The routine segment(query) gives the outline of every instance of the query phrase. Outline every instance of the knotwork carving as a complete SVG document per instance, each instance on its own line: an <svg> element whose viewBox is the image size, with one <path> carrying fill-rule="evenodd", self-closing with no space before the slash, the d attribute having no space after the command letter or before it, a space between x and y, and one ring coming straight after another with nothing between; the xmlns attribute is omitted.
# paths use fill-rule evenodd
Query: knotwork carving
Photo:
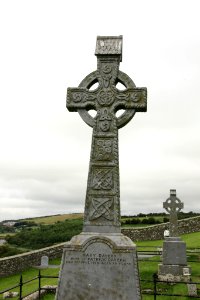
<svg viewBox="0 0 200 300"><path fill-rule="evenodd" d="M130 108L126 110L125 111L120 117L116 118L116 123L118 128L122 128L124 126L132 119L135 114L136 110L131 108ZM82 82L80 83L79 88L83 88L88 89L92 86L93 83L99 82L98 77L98 71L94 71L84 78ZM121 71L118 71L118 75L116 81L116 82L120 82L125 85L127 89L131 88L135 89L135 85L131 78L126 74ZM87 112L87 109L77 109L81 117L88 126L94 127L95 121L93 117ZM122 96L123 93L121 91L119 92L115 87L111 87L113 91L118 91L118 93L115 97L116 99L118 96L118 100L123 100L125 96L125 99L128 99L129 95L129 93L125 91L126 95ZM145 99L144 99L146 102L146 93L144 89L143 95L145 95ZM138 104L138 108L140 106L139 102ZM96 92L97 93L98 92L98 88Z"/></svg>
<svg viewBox="0 0 200 300"><path fill-rule="evenodd" d="M113 105L113 103L115 99L113 92L109 90L103 89L105 90L103 90L99 92L97 97L98 103L102 106L110 106L112 103Z"/></svg>
<svg viewBox="0 0 200 300"><path fill-rule="evenodd" d="M92 207L91 212L89 218L90 220L94 220L98 218L103 217L108 220L113 220L113 212L111 209L111 208L113 205L113 199L111 198L93 198L92 201Z"/></svg>
<svg viewBox="0 0 200 300"><path fill-rule="evenodd" d="M113 170L109 168L102 168L100 169L94 169L93 172L92 188L98 190L109 190L113 188Z"/></svg>

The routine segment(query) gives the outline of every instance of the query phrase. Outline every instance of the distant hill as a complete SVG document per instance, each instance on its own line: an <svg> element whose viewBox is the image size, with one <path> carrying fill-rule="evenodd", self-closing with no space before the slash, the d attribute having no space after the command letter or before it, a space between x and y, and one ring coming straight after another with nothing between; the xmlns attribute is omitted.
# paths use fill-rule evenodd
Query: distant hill
<svg viewBox="0 0 200 300"><path fill-rule="evenodd" d="M61 214L46 216L35 217L13 220L15 219L9 220L7 220L0 222L0 226L1 225L6 222L13 222L11 221L18 222L24 221L27 222L34 222L39 225L40 224L53 224L60 221L61 222L67 219L71 220L72 219L79 219L83 218L84 213L70 213L68 214ZM136 215L122 215L121 217L122 221L122 225L126 219L134 218L138 218L142 219L148 217L152 217L158 219L162 222L164 221L159 218L168 217L170 216L164 212L160 212L158 213L140 213ZM198 213L190 211L191 212L180 212L178 215L178 219L181 219L193 217L200 215L200 213Z"/></svg>
<svg viewBox="0 0 200 300"><path fill-rule="evenodd" d="M67 219L79 219L83 218L83 213L70 213L72 214L55 215L50 216L46 216L31 218L23 219L23 221L32 221L38 224L53 224L57 222L66 220Z"/></svg>

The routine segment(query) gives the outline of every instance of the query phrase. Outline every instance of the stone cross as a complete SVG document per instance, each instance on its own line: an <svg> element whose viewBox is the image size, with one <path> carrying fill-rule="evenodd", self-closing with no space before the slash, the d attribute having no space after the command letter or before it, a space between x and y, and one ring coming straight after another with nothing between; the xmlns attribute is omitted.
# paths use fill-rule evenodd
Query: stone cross
<svg viewBox="0 0 200 300"><path fill-rule="evenodd" d="M114 233L120 232L120 197L118 145L118 129L126 125L132 118L136 112L145 112L147 109L147 92L146 88L137 88L130 77L119 70L119 65L122 58L122 36L98 36L97 39L95 55L97 56L97 70L91 73L83 79L78 88L68 88L67 93L67 106L68 110L73 112L77 111L80 115L84 122L93 128L93 132L88 179L85 206L83 231L88 232L107 232ZM124 113L119 117L116 116L116 112L121 109L125 109ZM124 86L124 90L119 90L116 86L119 81ZM92 109L97 112L96 117L91 116L88 111ZM96 89L90 89L96 83L99 85Z"/></svg>
<svg viewBox="0 0 200 300"><path fill-rule="evenodd" d="M178 223L177 214L184 206L182 202L176 196L176 190L172 189L170 191L170 196L164 203L163 201L163 206L170 215L170 233L169 231L170 237L177 237L178 235Z"/></svg>

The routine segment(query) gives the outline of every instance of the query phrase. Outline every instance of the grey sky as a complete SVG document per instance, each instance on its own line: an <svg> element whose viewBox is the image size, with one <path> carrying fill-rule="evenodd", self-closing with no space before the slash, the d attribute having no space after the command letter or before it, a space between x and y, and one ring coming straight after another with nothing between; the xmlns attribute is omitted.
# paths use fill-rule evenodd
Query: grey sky
<svg viewBox="0 0 200 300"><path fill-rule="evenodd" d="M0 95L0 134L1 138L0 157L0 220L63 213L83 211L86 188L92 130L82 121L77 113L71 113L66 110L65 98L67 87L76 87L85 76L96 69L95 44L97 35L123 35L123 59L119 69L128 74L138 87L148 87L148 113L137 113L131 122L119 132L121 195L121 213L132 214L140 212L163 211L162 204L169 195L169 189L176 188L178 197L185 203L185 211L191 210L200 212L200 167L200 120L199 116L200 106L200 35L199 0L162 0L131 0L123 1L115 0L96 2L87 0L83 1L11 0L0 2L0 80L1 84Z"/></svg>

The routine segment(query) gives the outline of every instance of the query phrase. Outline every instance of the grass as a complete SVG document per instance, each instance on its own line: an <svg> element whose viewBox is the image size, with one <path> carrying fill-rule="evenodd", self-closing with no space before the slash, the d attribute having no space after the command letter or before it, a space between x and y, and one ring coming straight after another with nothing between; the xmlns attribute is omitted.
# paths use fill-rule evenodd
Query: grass
<svg viewBox="0 0 200 300"><path fill-rule="evenodd" d="M37 276L39 272L38 269L33 268L29 268L21 273L21 274L17 274L2 278L0 278L0 291L8 289L13 286L19 284L20 280L20 275L22 274L23 278L23 282L30 280ZM58 265L58 268L49 269L45 269L41 270L41 275L53 276L57 276L59 272L60 264L60 259L55 259L50 261L50 264L57 265ZM23 286L23 296L35 291L38 289L38 279L33 281ZM56 285L57 283L57 278L42 278L41 281L41 286L47 285ZM19 292L19 287L16 288L11 291L15 291ZM0 299L3 299L3 295L1 293L0 295ZM19 299L16 297L12 299Z"/></svg>
<svg viewBox="0 0 200 300"><path fill-rule="evenodd" d="M186 242L187 249L188 248L200 248L200 232L195 232L193 233L185 234L180 236L182 240ZM137 246L142 247L140 246L146 247L144 246L152 247L152 250L155 247L162 247L163 240L153 240L151 241L139 241L135 242Z"/></svg>
<svg viewBox="0 0 200 300"><path fill-rule="evenodd" d="M141 281L141 287L142 291L149 290L153 291L152 274L157 272L158 266L158 262L150 260L139 261L139 271L141 280L148 280L152 282L147 282ZM188 293L186 284L173 284L167 285L164 283L157 283L157 291L170 294L186 294ZM0 290L8 288L14 285L19 282L20 274L16 274L11 276L0 279ZM200 275L199 268L200 264L194 263L190 263L192 270L192 278L193 282L197 281L200 282ZM30 268L22 273L24 281L31 279L39 274L37 269ZM24 295L34 291L38 288L38 280L35 280L24 286ZM59 265L58 268L52 269L47 269L41 270L41 275L46 275L57 276L59 271ZM41 286L48 284L54 285L57 284L57 279L44 278L42 281ZM157 300L166 300L170 298L170 300L176 300L180 299L180 297L170 296L157 296ZM43 300L55 300L55 294L48 294L42 297ZM143 294L142 297L143 300L154 300L153 295L147 295ZM54 264L60 265L60 259L55 259L50 261L50 264ZM158 261L159 255L153 258ZM183 299L191 299L188 297L181 297ZM17 288L12 291L19 291L19 288ZM3 299L1 294L0 299ZM17 297L12 299L17 300ZM199 259L199 257L195 256ZM198 287L200 288L200 284Z"/></svg>
<svg viewBox="0 0 200 300"><path fill-rule="evenodd" d="M158 260L160 260L160 256L155 256L155 257L138 262L139 268L140 277L143 280L147 280L152 281L152 275L157 272L158 268ZM192 282L200 282L200 253L193 251L195 252L188 252L188 261L191 260L195 262L187 262L191 266L192 272ZM172 294L188 294L187 286L183 284L173 284L167 285L164 283L158 283L157 290L160 292ZM186 242L188 248L194 247L195 248L200 248L200 232L193 233L187 234L181 236L182 240ZM4 290L19 283L20 274L10 276L6 277L0 279L0 290ZM155 241L144 241L136 242L137 247L138 245L138 250L155 250L155 247L162 247L163 240L159 240ZM24 281L28 280L38 275L38 270L31 268L21 273ZM24 295L30 293L38 288L38 280L36 280L24 286ZM59 271L59 265L58 268L52 269L47 269L41 270L41 275L46 275L57 276ZM164 296L157 296L157 300L167 300L190 299L192 298L186 297ZM143 291L149 289L153 291L153 282L147 282L141 281L141 287ZM48 279L42 279L42 286L47 284L51 284L53 285L57 284L57 279ZM55 295L51 294L47 294L41 299L46 300L51 300L55 299ZM143 293L142 300L153 300L153 295L144 295ZM60 264L60 259L50 260L50 264ZM17 288L12 291L19 291L19 288ZM198 287L200 291L200 283ZM3 299L1 294L0 299Z"/></svg>
<svg viewBox="0 0 200 300"><path fill-rule="evenodd" d="M144 280L152 280L152 274L157 273L158 269L158 261L161 259L159 255L144 261L139 261L139 267L140 277ZM200 249L199 252L192 252L192 253L188 251L188 263L191 267L192 273L192 282L200 282ZM157 289L160 293L179 294L188 294L187 285L183 284L175 284L167 285L164 283L159 283ZM200 237L200 232L196 232L194 233L186 234L181 236L182 240L185 241L188 249L193 247L195 248L200 248ZM162 247L163 240L157 240L153 241L140 241L135 243L140 251L144 250L148 250L150 251ZM149 283L141 281L142 290L149 289L153 291L153 283L149 282ZM171 296L157 296L156 299L161 300L173 299L177 300L180 299L179 297ZM147 295L143 295L142 299L148 300L153 299L153 296ZM187 297L181 297L181 300L184 299L192 299ZM198 284L198 288L200 289L200 284Z"/></svg>
<svg viewBox="0 0 200 300"><path fill-rule="evenodd" d="M147 261L139 261L139 268L140 278L142 278L142 280L147 280L152 281L152 275L157 272L158 268L158 263L156 260L155 262L146 260ZM187 285L182 283L173 284L159 283L157 285L157 290L159 293L178 294L187 295L188 293ZM199 273L200 264L194 263L189 263L192 269L192 281L195 282L200 282L200 271ZM154 287L153 286L153 282L147 282L141 281L141 285L142 291L149 290L153 291ZM160 299L165 300L170 299L176 299L176 300L180 299L180 297L174 296L157 296L156 299ZM142 299L148 300L149 299L153 299L153 295L143 295ZM181 297L181 299L190 299L192 298L186 297ZM159 260L159 257L155 257L155 259ZM198 288L200 288L200 284L198 284Z"/></svg>

